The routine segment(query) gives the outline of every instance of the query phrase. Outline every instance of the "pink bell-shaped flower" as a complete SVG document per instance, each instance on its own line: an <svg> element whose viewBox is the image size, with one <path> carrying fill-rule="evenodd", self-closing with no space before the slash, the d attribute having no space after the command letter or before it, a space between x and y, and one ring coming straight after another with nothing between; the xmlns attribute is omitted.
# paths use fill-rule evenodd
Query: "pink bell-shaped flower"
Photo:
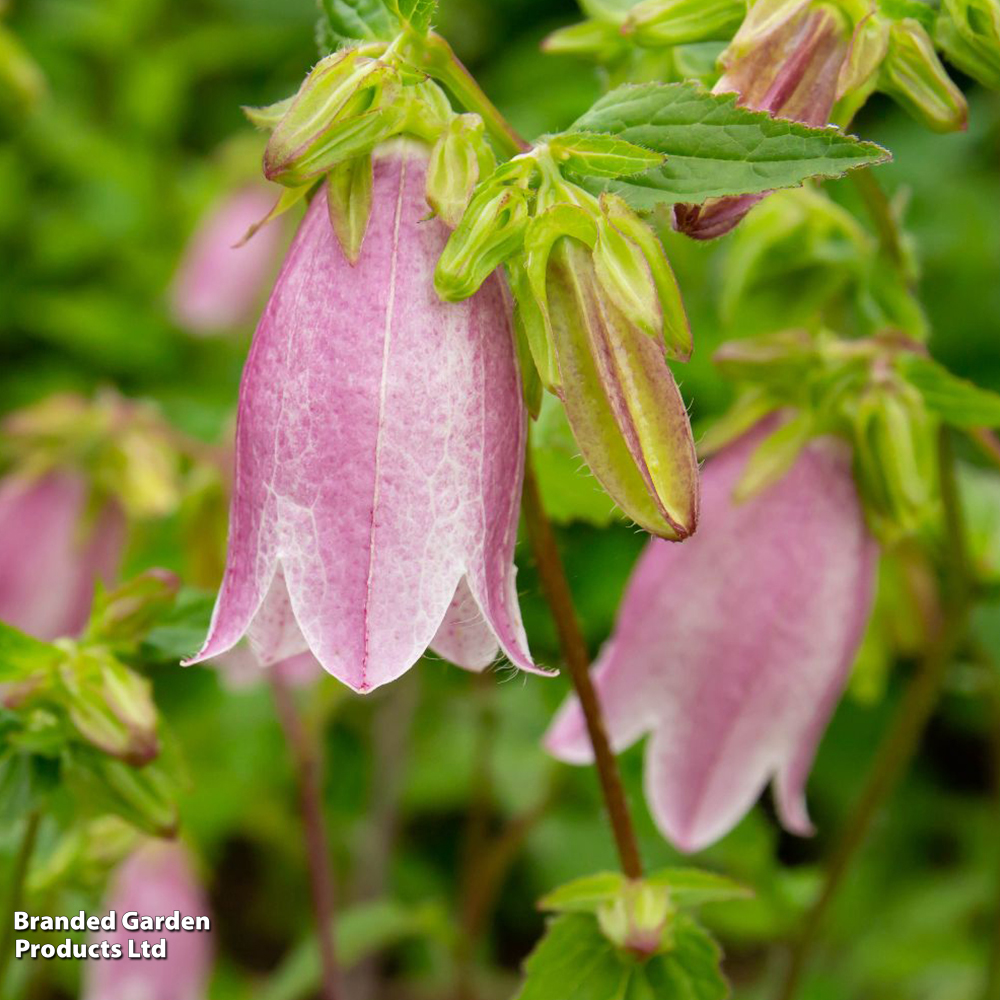
<svg viewBox="0 0 1000 1000"><path fill-rule="evenodd" d="M84 963L82 1000L206 1000L212 960L212 936L210 930L169 930L129 931L122 927L124 914L170 917L178 910L182 917L209 917L207 898L197 879L187 852L179 843L149 841L129 856L115 873L106 901L106 909L115 911L118 926L114 932L99 932L100 939L121 946L123 958L90 960ZM142 943L158 944L166 940L166 958L129 958L141 952Z"/></svg>
<svg viewBox="0 0 1000 1000"><path fill-rule="evenodd" d="M620 751L646 734L645 793L658 828L682 851L698 851L728 832L754 803L772 777L779 815L787 829L803 835L811 831L803 790L820 739L845 684L871 608L878 549L867 528L853 478L849 449L838 438L817 438L807 445L784 477L744 503L732 498L750 455L772 425L768 421L708 461L702 480L702 521L697 535L681 544L651 540L630 579L613 634L594 667L594 679L614 748ZM583 716L574 698L561 709L545 740L549 751L566 762L584 764L592 759Z"/></svg>
<svg viewBox="0 0 1000 1000"><path fill-rule="evenodd" d="M110 582L119 564L125 537L124 517L116 505L108 504L96 511L88 511L88 484L82 476L71 472L53 471L37 477L10 473L0 484L0 620L45 640L79 634L88 620L96 581Z"/></svg>
<svg viewBox="0 0 1000 1000"><path fill-rule="evenodd" d="M259 304L262 286L273 277L284 236L281 225L264 226L251 241L239 245L250 228L269 214L275 198L263 183L244 186L228 195L213 207L199 223L186 247L168 293L168 301L172 315L179 325L192 333L208 335L236 327L248 321Z"/></svg>
<svg viewBox="0 0 1000 1000"><path fill-rule="evenodd" d="M225 653L246 633L261 664L275 663L309 649L327 671L358 692L367 692L403 674L432 643L440 654L468 668L482 669L500 649L519 667L533 670L516 597L514 556L527 422L505 294L499 277L492 276L478 293L462 303L443 303L433 289L433 270L449 234L443 223L429 219L424 195L427 152L421 145L397 141L376 151L370 220L358 261L353 267L345 258L328 216L325 191L316 195L294 241L256 333L241 385L227 565L207 641L192 663Z"/></svg>

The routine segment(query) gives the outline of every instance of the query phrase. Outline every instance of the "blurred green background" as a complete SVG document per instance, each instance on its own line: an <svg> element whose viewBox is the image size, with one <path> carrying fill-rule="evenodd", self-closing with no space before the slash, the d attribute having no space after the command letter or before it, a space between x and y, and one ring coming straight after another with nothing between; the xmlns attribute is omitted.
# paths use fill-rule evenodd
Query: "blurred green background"
<svg viewBox="0 0 1000 1000"><path fill-rule="evenodd" d="M194 337L171 321L166 291L196 222L223 193L253 176L264 141L243 121L239 105L268 103L290 94L315 58L313 0L19 0L5 20L43 70L48 92L29 116L6 112L0 126L0 413L56 392L115 385L126 395L155 399L176 428L207 442L225 441L251 328L215 338ZM513 850L472 951L481 1000L512 995L521 962L542 930L534 900L561 881L615 864L592 772L556 766L542 754L538 741L567 688L564 681L491 674L483 680L429 659L399 683L362 700L324 678L315 710L325 714L326 788L343 907L382 898L408 931L357 979L355 999L451 996L455 977L454 932L484 876L476 844L514 826ZM804 995L812 1000L971 1000L980 997L1000 879L1000 710L964 685L958 670L908 778L883 815L837 906ZM182 806L184 830L201 860L216 919L218 952L213 999L311 995L267 993L265 984L295 950L311 924L290 773L267 690L230 692L210 669L155 669L156 697L190 772ZM908 199L907 222L917 247L933 352L953 370L1000 390L1000 96L971 88L969 133L943 137L924 132L887 102L873 101L855 128L896 154L880 175L893 196ZM821 747L809 794L818 836L804 841L780 833L766 799L731 835L698 860L750 883L756 900L705 911L725 947L736 998L768 997L838 824L849 808L911 663L895 670L882 697L846 697ZM570 0L442 0L439 25L503 111L527 137L565 126L601 92L598 74L583 61L541 55L537 43L548 31L578 16ZM729 395L709 362L716 345L744 333L738 316L723 324L715 307L729 241L705 246L666 237L693 321L697 358L678 373L696 422L720 411ZM599 528L577 523L560 528L572 583L592 649L608 635L622 587L644 539L622 523ZM161 565L186 573L175 522L169 520L141 530L127 558L130 569ZM529 560L521 558L520 588L531 644L541 662L558 661L555 639ZM649 866L677 860L651 824L641 793L641 750L622 759ZM48 963L9 995L42 1000L77 995L75 963ZM93 905L99 885L55 889L49 913ZM1000 615L987 606L978 625L985 638L1000 637ZM853 191L843 182L831 186L851 206Z"/></svg>

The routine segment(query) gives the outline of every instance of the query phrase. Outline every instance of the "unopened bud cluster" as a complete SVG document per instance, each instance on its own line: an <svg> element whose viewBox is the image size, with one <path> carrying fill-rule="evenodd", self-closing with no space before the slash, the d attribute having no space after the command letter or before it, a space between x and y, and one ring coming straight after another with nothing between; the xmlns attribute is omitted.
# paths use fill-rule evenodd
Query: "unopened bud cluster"
<svg viewBox="0 0 1000 1000"><path fill-rule="evenodd" d="M620 197L606 193L598 198L563 175L563 169L600 176L614 157L616 171L627 161L638 172L656 164L658 155L624 142L604 142L583 134L556 136L502 166L480 186L441 256L434 279L440 296L453 301L471 296L496 267L505 263L516 302L516 326L530 364L527 379L561 397L579 446L590 468L626 514L647 530L667 538L682 538L694 531L697 515L697 468L686 411L665 360L687 360L692 349L691 334L675 278L657 235ZM537 411L538 397L528 400Z"/></svg>

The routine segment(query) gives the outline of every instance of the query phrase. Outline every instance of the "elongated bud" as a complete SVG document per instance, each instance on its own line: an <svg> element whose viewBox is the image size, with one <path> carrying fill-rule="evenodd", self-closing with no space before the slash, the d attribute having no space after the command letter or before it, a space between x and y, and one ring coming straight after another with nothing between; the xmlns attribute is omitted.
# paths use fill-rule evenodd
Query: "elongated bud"
<svg viewBox="0 0 1000 1000"><path fill-rule="evenodd" d="M893 23L890 30L888 51L880 75L879 88L891 96L913 116L935 132L963 131L967 126L968 110L964 96L948 75L934 49L933 43L923 26L916 20L909 18Z"/></svg>
<svg viewBox="0 0 1000 1000"><path fill-rule="evenodd" d="M743 26L719 60L726 69L712 92L738 94L737 104L816 127L828 123L838 91L838 82L850 47L850 27L840 9L828 3L816 3L809 0L761 0L752 9ZM694 239L714 239L732 230L765 193L727 198L711 199L702 205L677 205L674 209L674 227Z"/></svg>
<svg viewBox="0 0 1000 1000"><path fill-rule="evenodd" d="M933 424L917 391L899 380L875 385L858 402L853 418L856 466L859 486L873 531L884 541L891 542L916 531L927 517L935 499L933 484L936 480Z"/></svg>
<svg viewBox="0 0 1000 1000"><path fill-rule="evenodd" d="M1000 90L1000 0L944 0L943 9L935 24L934 39L950 62L985 86Z"/></svg>
<svg viewBox="0 0 1000 1000"><path fill-rule="evenodd" d="M620 31L641 45L653 47L675 46L707 41L729 39L742 22L746 11L746 0L643 0L630 9Z"/></svg>
<svg viewBox="0 0 1000 1000"><path fill-rule="evenodd" d="M74 651L60 668L60 678L71 721L82 737L103 752L135 766L147 763L158 755L159 747L156 733L157 719L149 682L104 653Z"/></svg>
<svg viewBox="0 0 1000 1000"><path fill-rule="evenodd" d="M627 238L606 219L602 219L599 238L594 253L595 274L602 291L631 324L648 336L659 339L663 329L663 317L650 267L638 246Z"/></svg>
<svg viewBox="0 0 1000 1000"><path fill-rule="evenodd" d="M530 216L524 191L516 187L495 188L488 186L474 198L462 220L449 239L435 269L434 284L439 295L447 301L457 301L473 295L494 269L521 246Z"/></svg>
<svg viewBox="0 0 1000 1000"><path fill-rule="evenodd" d="M405 101L399 100L402 86L398 71L394 67L361 55L358 49L348 49L333 54L320 62L306 78L294 100L274 130L264 155L264 173L269 179L290 187L299 186L327 171L339 162L370 151L374 144L392 135L404 121L408 109Z"/></svg>
<svg viewBox="0 0 1000 1000"><path fill-rule="evenodd" d="M610 60L627 48L617 26L595 19L585 21L558 29L544 38L541 44L542 51L551 54L590 56L602 60Z"/></svg>
<svg viewBox="0 0 1000 1000"><path fill-rule="evenodd" d="M647 223L638 216L624 200L616 195L604 193L600 201L602 212L609 225L639 250L653 280L660 319L660 331L668 357L678 360L688 360L693 348L692 334L678 285L660 239Z"/></svg>
<svg viewBox="0 0 1000 1000"><path fill-rule="evenodd" d="M441 134L432 150L427 173L427 201L438 216L452 229L458 225L471 199L476 185L481 175L492 171L491 155L484 139L484 123L478 115L465 114L454 117Z"/></svg>
<svg viewBox="0 0 1000 1000"><path fill-rule="evenodd" d="M372 208L373 170L371 155L365 154L340 163L331 170L326 179L328 212L332 226L346 258L354 266L359 259Z"/></svg>
<svg viewBox="0 0 1000 1000"><path fill-rule="evenodd" d="M561 397L582 455L604 488L629 517L650 532L671 539L684 538L694 530L698 518L697 463L686 410L664 356L661 344L634 327L601 290L590 250L575 241L563 238L550 256L547 287L553 341L561 378Z"/></svg>

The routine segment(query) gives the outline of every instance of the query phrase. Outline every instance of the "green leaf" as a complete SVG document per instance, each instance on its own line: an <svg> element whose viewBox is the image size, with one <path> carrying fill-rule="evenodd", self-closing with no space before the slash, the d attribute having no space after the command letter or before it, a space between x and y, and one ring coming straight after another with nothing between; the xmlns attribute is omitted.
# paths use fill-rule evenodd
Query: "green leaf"
<svg viewBox="0 0 1000 1000"><path fill-rule="evenodd" d="M425 33L430 27L431 21L437 9L437 0L393 0L393 5L400 20L418 32Z"/></svg>
<svg viewBox="0 0 1000 1000"><path fill-rule="evenodd" d="M550 138L548 143L556 159L570 169L582 175L611 178L638 174L663 164L665 158L663 154L651 151L612 135L593 132L566 132Z"/></svg>
<svg viewBox="0 0 1000 1000"><path fill-rule="evenodd" d="M754 894L746 887L726 877L715 873L688 867L674 867L660 870L646 877L645 881L652 886L666 886L669 890L671 900L679 907L689 907L706 903L749 898Z"/></svg>
<svg viewBox="0 0 1000 1000"><path fill-rule="evenodd" d="M382 0L320 0L320 17L317 27L317 42L323 51L330 52L344 45L359 41L389 41L398 33L399 25Z"/></svg>
<svg viewBox="0 0 1000 1000"><path fill-rule="evenodd" d="M967 380L952 374L943 366L929 358L916 355L905 355L898 358L897 365L906 380L919 391L927 407L947 423L958 428L989 427L1000 427L1000 395L982 388Z"/></svg>
<svg viewBox="0 0 1000 1000"><path fill-rule="evenodd" d="M543 938L525 962L526 979L515 1000L624 1000L634 966L627 963L612 944L601 932L595 919L589 915L572 913L557 917L550 922Z"/></svg>
<svg viewBox="0 0 1000 1000"><path fill-rule="evenodd" d="M0 621L0 682L21 681L39 670L47 670L64 655L59 649L36 639Z"/></svg>
<svg viewBox="0 0 1000 1000"><path fill-rule="evenodd" d="M573 129L610 133L666 156L665 163L642 174L608 182L606 188L622 195L638 210L650 210L660 203L699 203L714 197L761 192L798 185L810 177L838 177L847 171L888 161L890 153L876 145L848 136L833 128L814 128L735 106L735 94L713 95L692 82L673 84L653 83L621 86L603 97L573 125Z"/></svg>
<svg viewBox="0 0 1000 1000"><path fill-rule="evenodd" d="M542 898L538 903L540 909L556 912L595 912L603 903L616 897L622 893L625 883L625 877L619 872L601 872L574 880L557 888Z"/></svg>
<svg viewBox="0 0 1000 1000"><path fill-rule="evenodd" d="M689 916L681 914L676 917L673 929L674 946L670 952L652 957L642 968L642 974L650 988L650 995L661 1000L722 1000L729 996L729 986L721 971L722 952L711 936Z"/></svg>

